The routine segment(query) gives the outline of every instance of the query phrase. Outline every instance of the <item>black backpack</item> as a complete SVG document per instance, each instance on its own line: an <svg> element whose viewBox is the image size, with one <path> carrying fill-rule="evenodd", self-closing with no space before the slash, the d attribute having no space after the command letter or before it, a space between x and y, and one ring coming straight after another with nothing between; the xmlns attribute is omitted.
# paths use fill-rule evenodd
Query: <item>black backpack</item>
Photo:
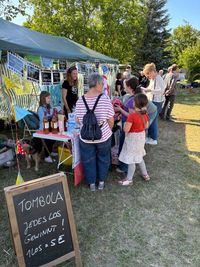
<svg viewBox="0 0 200 267"><path fill-rule="evenodd" d="M89 109L88 105L84 96L82 96L83 101L87 110L87 113L84 115L83 120L83 125L81 131L81 136L83 139L92 141L96 140L100 140L102 136L101 126L98 125L97 119L94 113L94 111L102 94L100 94L97 98L92 110Z"/></svg>

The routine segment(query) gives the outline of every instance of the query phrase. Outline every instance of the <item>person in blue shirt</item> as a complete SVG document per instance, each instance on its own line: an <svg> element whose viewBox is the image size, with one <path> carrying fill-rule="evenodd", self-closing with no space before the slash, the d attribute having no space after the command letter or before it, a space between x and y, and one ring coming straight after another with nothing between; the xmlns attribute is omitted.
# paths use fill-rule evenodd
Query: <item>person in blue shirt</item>
<svg viewBox="0 0 200 267"><path fill-rule="evenodd" d="M40 100L39 107L37 111L37 115L38 113L40 123L39 130L43 131L43 121L45 113L46 111L46 116L48 120L51 120L53 113L53 108L51 108L50 101L51 101L51 97L50 93L46 91L42 91L40 95ZM46 147L44 148L45 158L45 162L52 163L53 163L53 159L50 157L55 155L56 154L52 152L55 141L53 140L46 140L48 139L44 140ZM46 150L48 149L48 151ZM49 154L50 152L50 156ZM47 149L46 148L47 146Z"/></svg>

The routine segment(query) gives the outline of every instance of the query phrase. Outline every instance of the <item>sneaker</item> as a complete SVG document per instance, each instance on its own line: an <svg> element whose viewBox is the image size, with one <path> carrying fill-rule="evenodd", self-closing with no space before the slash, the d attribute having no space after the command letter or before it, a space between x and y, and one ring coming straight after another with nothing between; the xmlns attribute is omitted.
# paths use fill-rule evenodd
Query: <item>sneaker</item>
<svg viewBox="0 0 200 267"><path fill-rule="evenodd" d="M146 141L146 144L153 145L157 145L157 140L154 140L150 138Z"/></svg>
<svg viewBox="0 0 200 267"><path fill-rule="evenodd" d="M96 185L94 184L90 184L90 191L92 192L96 191Z"/></svg>
<svg viewBox="0 0 200 267"><path fill-rule="evenodd" d="M133 184L133 181L132 180L124 179L120 181L119 180L119 184L123 186L129 186Z"/></svg>
<svg viewBox="0 0 200 267"><path fill-rule="evenodd" d="M58 153L54 152L53 153L52 151L50 155L54 157L58 156Z"/></svg>
<svg viewBox="0 0 200 267"><path fill-rule="evenodd" d="M148 144L148 141L151 139L148 137L146 137L145 142L145 144Z"/></svg>
<svg viewBox="0 0 200 267"><path fill-rule="evenodd" d="M126 172L120 169L121 168L116 168L116 172L120 173L124 173Z"/></svg>
<svg viewBox="0 0 200 267"><path fill-rule="evenodd" d="M99 190L103 190L105 186L105 184L102 180L102 182L99 182L98 189Z"/></svg>
<svg viewBox="0 0 200 267"><path fill-rule="evenodd" d="M48 163L53 163L55 161L49 156L45 158L44 161Z"/></svg>

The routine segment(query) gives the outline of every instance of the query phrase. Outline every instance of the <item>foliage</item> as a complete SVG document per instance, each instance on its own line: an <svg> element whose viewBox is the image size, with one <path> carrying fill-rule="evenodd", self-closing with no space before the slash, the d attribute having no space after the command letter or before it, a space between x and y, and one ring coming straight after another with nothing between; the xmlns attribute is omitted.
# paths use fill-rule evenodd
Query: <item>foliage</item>
<svg viewBox="0 0 200 267"><path fill-rule="evenodd" d="M143 0L143 12L146 23L146 27L143 29L144 33L142 44L141 49L140 47L138 61L141 67L149 62L154 62L158 69L168 65L169 54L166 50L167 45L167 41L170 35L168 30L166 28L169 22L169 16L165 7L167 0Z"/></svg>
<svg viewBox="0 0 200 267"><path fill-rule="evenodd" d="M38 31L59 36L64 36L90 48L112 57L117 58L123 63L131 63L134 67L139 64L141 68L146 62L154 61L161 68L161 62L165 62L167 55L165 51L166 44L166 40L169 34L166 28L169 22L169 18L164 7L167 0L135 0L131 1L127 0L122 1L116 0L51 0L47 1L35 0L20 0L20 3L24 5L27 4L33 7L33 14L24 25L25 26ZM3 0L4 2L10 0Z"/></svg>
<svg viewBox="0 0 200 267"><path fill-rule="evenodd" d="M0 17L5 18L7 20L11 20L16 17L19 13L23 15L25 15L25 2L23 0L19 0L17 4L17 7L14 3L14 1L8 0L0 0Z"/></svg>
<svg viewBox="0 0 200 267"><path fill-rule="evenodd" d="M96 48L104 53L112 56L119 59L122 63L127 63L131 62L133 65L136 61L136 55L138 50L141 45L143 35L144 21L142 14L142 6L138 4L138 1L129 1L125 0L121 2L117 0L103 0L101 6L101 11L100 15L101 25L99 32L99 37L97 45L101 45L99 47L97 46Z"/></svg>
<svg viewBox="0 0 200 267"><path fill-rule="evenodd" d="M122 3L117 0L104 0L100 1L96 0L65 0L61 1L55 0L51 0L47 3L39 0L29 0L28 2L34 6L34 14L25 24L25 26L47 33L57 35L64 36L105 54L125 62L129 62L134 60L135 51L137 47L139 47L142 34L143 20L141 20L142 9L137 0L133 1L124 0Z"/></svg>
<svg viewBox="0 0 200 267"><path fill-rule="evenodd" d="M192 81L196 74L200 74L200 40L198 40L196 44L192 46L187 47L182 53L179 58L179 60L181 64L188 72L188 76L190 81Z"/></svg>
<svg viewBox="0 0 200 267"><path fill-rule="evenodd" d="M183 51L183 50L187 48L195 45L197 41L200 37L200 31L196 29L193 28L189 23L185 22L185 25L181 25L174 29L170 38L169 39L169 46L168 50L171 51L173 59L173 61L180 64L181 63L180 58L181 54Z"/></svg>

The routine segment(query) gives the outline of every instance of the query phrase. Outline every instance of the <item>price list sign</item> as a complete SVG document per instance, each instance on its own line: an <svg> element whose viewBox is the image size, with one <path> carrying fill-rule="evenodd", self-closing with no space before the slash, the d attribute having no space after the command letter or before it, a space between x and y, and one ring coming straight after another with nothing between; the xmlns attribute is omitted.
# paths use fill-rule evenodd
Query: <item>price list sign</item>
<svg viewBox="0 0 200 267"><path fill-rule="evenodd" d="M37 179L31 182L28 182L18 186L14 186L5 188L5 192L13 239L18 260L20 266L34 267L39 266L54 266L57 264L74 257L76 261L76 266L82 266L74 221L71 204L67 182L65 175L59 173L59 174Z"/></svg>

